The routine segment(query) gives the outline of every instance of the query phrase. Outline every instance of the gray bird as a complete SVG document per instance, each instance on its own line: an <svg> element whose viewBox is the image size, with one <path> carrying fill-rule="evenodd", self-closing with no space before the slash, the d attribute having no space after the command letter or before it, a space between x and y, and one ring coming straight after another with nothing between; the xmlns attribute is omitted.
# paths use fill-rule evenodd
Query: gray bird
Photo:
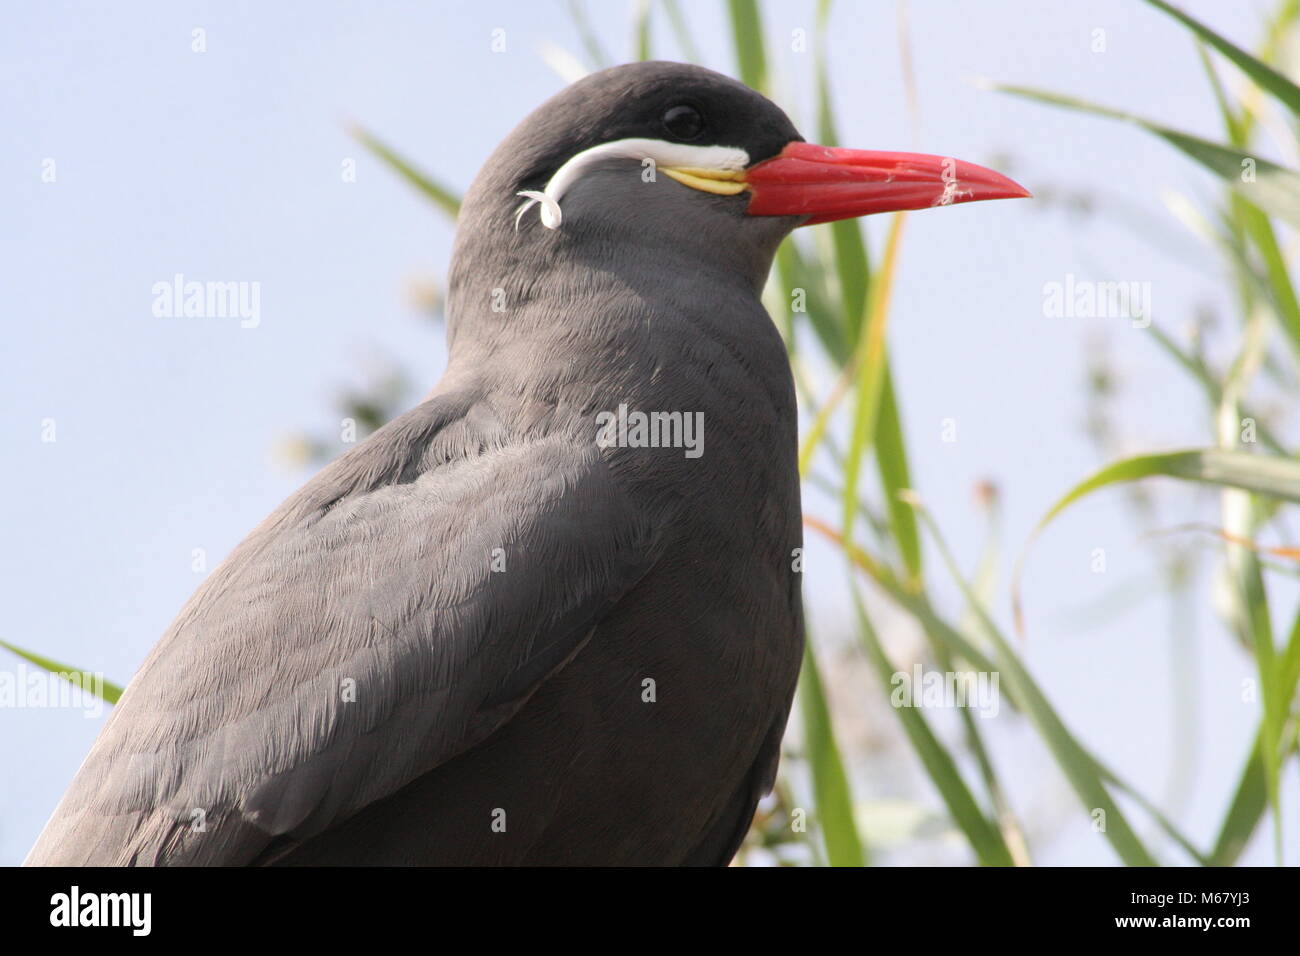
<svg viewBox="0 0 1300 956"><path fill-rule="evenodd" d="M884 211L1028 194L1002 175L944 157L829 149L805 143L781 109L740 83L696 66L643 62L598 72L561 91L522 122L489 158L462 205L450 275L447 372L425 400L331 463L255 529L199 588L137 672L26 862L39 865L456 864L727 864L774 777L802 652L796 400L784 345L758 298L778 244L798 225Z"/></svg>

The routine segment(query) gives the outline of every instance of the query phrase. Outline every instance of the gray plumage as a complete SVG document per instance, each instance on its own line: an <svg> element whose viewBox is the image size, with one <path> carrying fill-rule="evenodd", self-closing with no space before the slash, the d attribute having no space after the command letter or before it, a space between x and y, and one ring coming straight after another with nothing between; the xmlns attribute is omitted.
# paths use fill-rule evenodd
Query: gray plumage
<svg viewBox="0 0 1300 956"><path fill-rule="evenodd" d="M450 275L448 370L428 398L321 471L244 540L198 590L138 671L29 858L31 864L725 864L735 852L774 773L803 646L799 578L791 563L801 540L794 392L784 346L758 298L777 245L800 219L745 217L743 198L709 195L662 176L646 183L636 160L612 160L588 171L563 197L563 228L544 229L535 210L514 223L521 189L540 189L561 162L581 149L639 132L681 90L717 105L770 153L799 135L776 107L741 85L699 68L660 63L619 67L584 79L537 109L495 151L465 198ZM689 459L680 448L599 447L596 415L627 409L704 414L704 454ZM644 680L654 681L655 702L643 700Z"/></svg>

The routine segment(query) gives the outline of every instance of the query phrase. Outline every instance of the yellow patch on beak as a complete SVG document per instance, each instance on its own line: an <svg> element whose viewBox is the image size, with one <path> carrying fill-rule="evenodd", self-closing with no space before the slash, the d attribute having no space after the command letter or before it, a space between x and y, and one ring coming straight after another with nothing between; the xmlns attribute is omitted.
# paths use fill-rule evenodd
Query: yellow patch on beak
<svg viewBox="0 0 1300 956"><path fill-rule="evenodd" d="M662 166L662 171L678 182L695 189L719 195L735 195L747 189L744 170L726 170L696 167L676 167Z"/></svg>

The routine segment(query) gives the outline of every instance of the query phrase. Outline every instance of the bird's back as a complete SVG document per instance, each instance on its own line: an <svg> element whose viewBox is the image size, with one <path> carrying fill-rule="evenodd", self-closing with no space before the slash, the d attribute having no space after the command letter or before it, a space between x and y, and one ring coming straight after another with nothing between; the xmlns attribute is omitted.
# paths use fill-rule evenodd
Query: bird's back
<svg viewBox="0 0 1300 956"><path fill-rule="evenodd" d="M745 424L727 420L728 387L767 368L734 361L734 342L695 342L646 390L603 390L584 383L532 392L492 385L446 388L322 472L249 536L193 597L136 676L27 862L34 864L461 863L725 862L733 852L775 767L802 639L797 578L790 565L799 535L797 483L793 475L793 397L779 384L755 393ZM683 448L600 447L592 432L595 408L662 403L675 391L674 376L690 383L681 411L703 413L705 453L693 461Z"/></svg>

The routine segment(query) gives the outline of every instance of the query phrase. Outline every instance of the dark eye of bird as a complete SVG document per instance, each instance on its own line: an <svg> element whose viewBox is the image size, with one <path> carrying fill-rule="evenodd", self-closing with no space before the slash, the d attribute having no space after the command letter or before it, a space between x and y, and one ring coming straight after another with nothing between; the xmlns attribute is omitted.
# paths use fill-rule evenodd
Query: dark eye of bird
<svg viewBox="0 0 1300 956"><path fill-rule="evenodd" d="M690 141L700 136L704 129L704 119L699 110L689 105L681 104L669 108L662 117L662 123L667 132L675 139L683 141Z"/></svg>

